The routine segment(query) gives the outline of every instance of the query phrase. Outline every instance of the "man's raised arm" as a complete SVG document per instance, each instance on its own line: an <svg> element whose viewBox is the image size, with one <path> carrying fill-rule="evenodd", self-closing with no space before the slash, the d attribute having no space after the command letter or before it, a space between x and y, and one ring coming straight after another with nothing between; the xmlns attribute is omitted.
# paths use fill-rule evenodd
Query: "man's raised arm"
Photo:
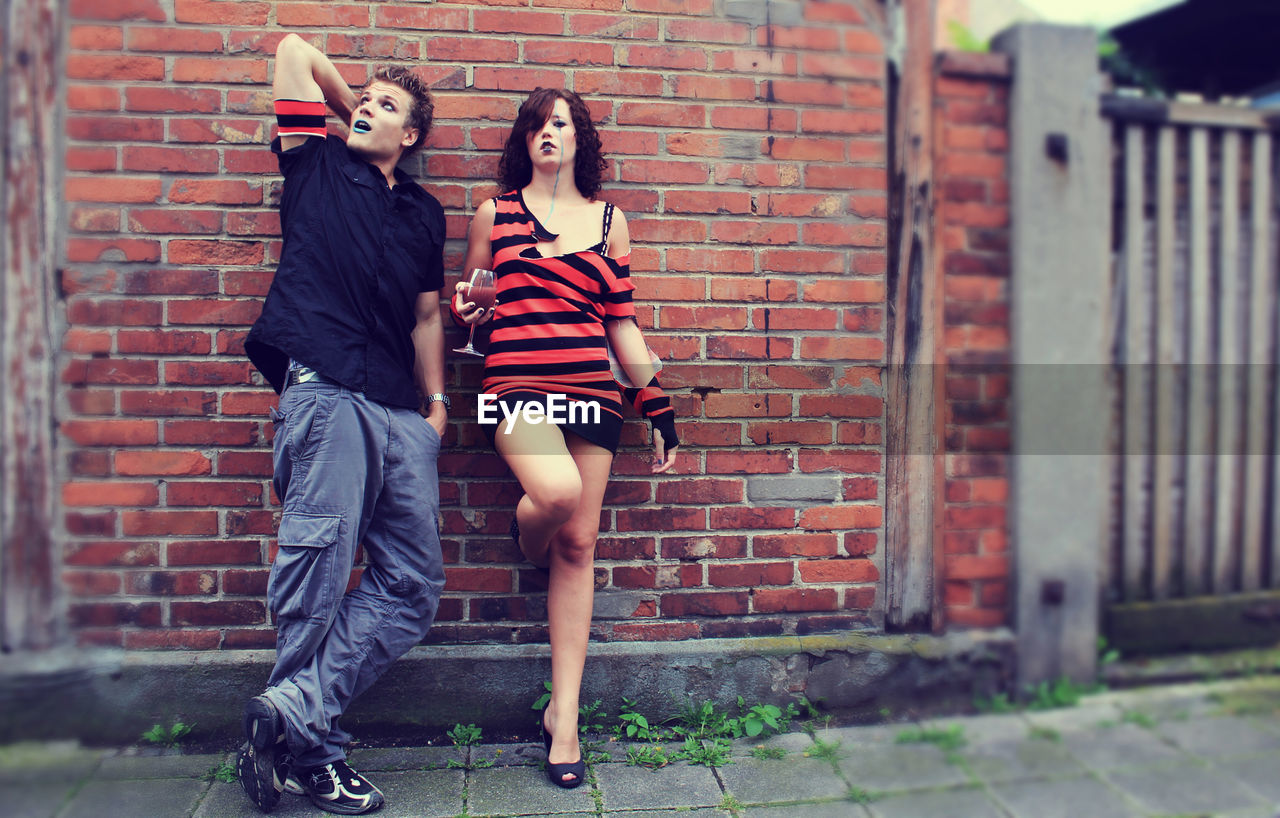
<svg viewBox="0 0 1280 818"><path fill-rule="evenodd" d="M325 102L343 122L348 124L357 102L356 97L327 56L292 32L278 43L273 80L273 91L277 106L277 115L281 114L280 101ZM282 116L297 117L297 127L288 127L281 123L281 149L287 150L300 144L311 135L324 135L323 115L318 127L306 117L315 115L300 109L296 112L288 111Z"/></svg>

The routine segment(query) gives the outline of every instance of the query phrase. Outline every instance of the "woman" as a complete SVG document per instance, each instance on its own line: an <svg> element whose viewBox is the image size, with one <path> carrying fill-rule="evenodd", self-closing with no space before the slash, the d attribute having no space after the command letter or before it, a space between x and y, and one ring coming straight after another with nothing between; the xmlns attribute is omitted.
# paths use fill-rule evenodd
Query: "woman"
<svg viewBox="0 0 1280 818"><path fill-rule="evenodd" d="M455 316L466 323L492 319L481 392L493 406L537 405L547 418L558 404L562 422L546 422L526 411L498 414L499 422L482 426L524 490L511 527L513 540L531 564L549 570L547 603L552 660L552 695L541 717L551 782L568 789L580 785L586 773L578 741L579 693L587 651L594 585L593 559L602 502L622 424L619 386L610 373L610 347L632 383L648 385L641 389L626 389L628 399L654 424L652 473L666 472L673 466L678 445L670 402L657 383L646 345L635 320L629 275L629 235L624 215L596 198L605 162L587 107L575 93L554 89L536 89L523 104L505 147L500 167L504 194L480 205L470 227L464 269L487 268L497 272L497 306L483 311L465 299L467 285L460 281L451 305ZM563 411L566 400L587 411Z"/></svg>

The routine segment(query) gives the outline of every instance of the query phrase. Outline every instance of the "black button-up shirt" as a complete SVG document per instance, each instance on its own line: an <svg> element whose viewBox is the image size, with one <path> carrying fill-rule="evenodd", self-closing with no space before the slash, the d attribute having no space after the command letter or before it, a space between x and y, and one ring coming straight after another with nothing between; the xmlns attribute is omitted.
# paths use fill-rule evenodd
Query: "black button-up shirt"
<svg viewBox="0 0 1280 818"><path fill-rule="evenodd" d="M281 393L290 357L340 384L389 405L416 409L420 400L412 374L415 352L411 339L418 293L442 289L445 224L442 206L407 174L397 169L395 188L388 186L382 172L350 151L341 139L313 137L285 152L278 138L272 142L284 179L281 206L283 253L260 316L245 339L246 354L277 391Z"/></svg>

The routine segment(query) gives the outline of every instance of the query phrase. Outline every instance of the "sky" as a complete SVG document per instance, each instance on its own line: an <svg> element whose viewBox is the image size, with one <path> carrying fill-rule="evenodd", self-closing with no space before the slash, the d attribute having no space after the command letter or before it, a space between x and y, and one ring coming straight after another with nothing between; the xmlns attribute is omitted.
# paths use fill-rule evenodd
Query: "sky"
<svg viewBox="0 0 1280 818"><path fill-rule="evenodd" d="M1022 4L1042 15L1047 21L1074 24L1106 26L1166 7L1177 4L1178 0L1021 0Z"/></svg>

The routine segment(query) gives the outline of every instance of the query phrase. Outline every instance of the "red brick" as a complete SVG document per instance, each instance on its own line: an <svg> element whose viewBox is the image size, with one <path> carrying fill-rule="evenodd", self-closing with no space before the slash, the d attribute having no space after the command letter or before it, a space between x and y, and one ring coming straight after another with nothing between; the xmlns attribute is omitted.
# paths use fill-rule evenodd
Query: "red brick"
<svg viewBox="0 0 1280 818"><path fill-rule="evenodd" d="M752 540L752 555L760 558L777 557L832 557L837 555L837 541L834 534L818 533L794 533L778 535L755 535Z"/></svg>
<svg viewBox="0 0 1280 818"><path fill-rule="evenodd" d="M700 43L744 44L749 43L750 27L742 23L719 22L683 19L666 20L666 41L690 41Z"/></svg>
<svg viewBox="0 0 1280 818"><path fill-rule="evenodd" d="M175 630L168 629L161 631L131 631L124 634L124 647L128 650L174 650L205 651L216 650L222 642L221 633L217 630Z"/></svg>
<svg viewBox="0 0 1280 818"><path fill-rule="evenodd" d="M74 482L64 483L62 487L62 501L66 506L154 506L159 501L159 488L153 483L132 483L113 481L111 482Z"/></svg>
<svg viewBox="0 0 1280 818"><path fill-rule="evenodd" d="M100 176L90 177L71 177L66 182L66 196L69 201L116 202L159 202L162 187L160 179L150 178L131 178L112 175L109 179Z"/></svg>
<svg viewBox="0 0 1280 818"><path fill-rule="evenodd" d="M802 55L800 71L802 75L813 77L826 77L834 79L863 80L881 80L885 74L885 65L883 60L869 56L840 56L811 53Z"/></svg>
<svg viewBox="0 0 1280 818"><path fill-rule="evenodd" d="M272 477L272 456L270 452L247 452L225 451L218 454L217 467L217 474L224 476L245 476L267 478ZM644 484L646 491L648 486Z"/></svg>
<svg viewBox="0 0 1280 818"><path fill-rule="evenodd" d="M668 46L633 45L627 48L625 60L622 64L632 67L647 67L699 71L707 69L707 53L703 49Z"/></svg>
<svg viewBox="0 0 1280 818"><path fill-rule="evenodd" d="M707 616L740 615L748 613L749 594L745 592L707 592L705 593L675 593L662 595L660 599L660 612L663 617Z"/></svg>
<svg viewBox="0 0 1280 818"><path fill-rule="evenodd" d="M988 528L1003 528L1006 524L1006 511L1003 505L984 505L980 506L956 507L948 508L945 513L945 525L951 529L970 530Z"/></svg>
<svg viewBox="0 0 1280 818"><path fill-rule="evenodd" d="M166 450L162 451L122 451L115 453L115 473L122 475L202 475L211 473L210 459L200 452L190 451Z"/></svg>
<svg viewBox="0 0 1280 818"><path fill-rule="evenodd" d="M662 556L666 559L690 560L742 558L746 556L747 537L743 536L713 536L692 537L662 537Z"/></svg>
<svg viewBox="0 0 1280 818"><path fill-rule="evenodd" d="M846 417L867 418L878 418L882 415L884 408L883 400L879 397L866 395L799 395L800 409L798 415L804 417L825 417L842 418Z"/></svg>
<svg viewBox="0 0 1280 818"><path fill-rule="evenodd" d="M249 422L196 420L186 421L171 420L165 422L165 439L167 444L215 446L236 446L251 445L259 442L257 432L258 424ZM221 457L227 457L226 452ZM206 471L198 473L210 473Z"/></svg>
<svg viewBox="0 0 1280 818"><path fill-rule="evenodd" d="M215 595L218 591L217 573L209 571L150 571L127 573L126 593L133 595L158 596L198 596Z"/></svg>
<svg viewBox="0 0 1280 818"><path fill-rule="evenodd" d="M847 560L813 560L799 562L800 579L807 583L855 583L876 582L880 577L879 571L869 559L851 559Z"/></svg>
<svg viewBox="0 0 1280 818"><path fill-rule="evenodd" d="M161 81L165 79L165 63L163 58L155 57L72 54L66 58L66 76L72 79L109 80L117 82L154 80Z"/></svg>
<svg viewBox="0 0 1280 818"><path fill-rule="evenodd" d="M219 53L223 51L223 33L216 31L197 31L189 27L148 27L130 26L128 30L128 50L133 51L189 52Z"/></svg>
<svg viewBox="0 0 1280 818"><path fill-rule="evenodd" d="M71 420L63 421L60 426L62 432L75 443L84 446L107 446L152 445L158 443L158 429L156 421L146 420Z"/></svg>
<svg viewBox="0 0 1280 818"><path fill-rule="evenodd" d="M445 568L446 576L446 586L452 592L466 591L471 592L510 592L512 588L512 572L505 568L478 568L449 566Z"/></svg>
<svg viewBox="0 0 1280 818"><path fill-rule="evenodd" d="M747 425L747 438L758 445L768 445L794 443L809 445L826 445L833 442L833 432L831 423L787 420L785 421L752 423Z"/></svg>
<svg viewBox="0 0 1280 818"><path fill-rule="evenodd" d="M614 48L611 44L563 40L559 41L536 41L524 40L524 61L530 63L543 63L567 65L614 65Z"/></svg>
<svg viewBox="0 0 1280 818"><path fill-rule="evenodd" d="M833 589L757 589L751 593L753 612L758 613L768 613L836 610L838 606L837 592Z"/></svg>
<svg viewBox="0 0 1280 818"><path fill-rule="evenodd" d="M235 540L219 539L206 541L188 540L181 540L168 543L165 549L167 566L241 565L261 563L259 542L248 540Z"/></svg>
<svg viewBox="0 0 1280 818"><path fill-rule="evenodd" d="M524 37L531 35L548 34L558 35L563 32L565 24L563 15L556 13L502 9L502 10L473 11L473 30L477 32L498 32L514 34Z"/></svg>
<svg viewBox="0 0 1280 818"><path fill-rule="evenodd" d="M945 559L944 573L948 580L1005 579L1009 577L1010 561L1008 555L948 555Z"/></svg>
<svg viewBox="0 0 1280 818"><path fill-rule="evenodd" d="M69 12L73 19L114 20L145 20L162 21L167 18L160 0L71 0Z"/></svg>
<svg viewBox="0 0 1280 818"><path fill-rule="evenodd" d="M622 641L674 641L698 638L701 634L701 629L697 623L677 622L664 623L644 624L623 623L612 626L613 638Z"/></svg>
<svg viewBox="0 0 1280 818"><path fill-rule="evenodd" d="M128 214L128 228L130 232L146 234L214 234L222 231L222 214L217 211L166 209L131 209Z"/></svg>
<svg viewBox="0 0 1280 818"><path fill-rule="evenodd" d="M115 148L107 147L105 148L68 148L64 156L67 169L73 171L115 171L117 167L117 152Z"/></svg>
<svg viewBox="0 0 1280 818"><path fill-rule="evenodd" d="M791 472L792 466L792 459L789 451L768 451L752 450L746 451L708 452L706 456L706 474L762 474Z"/></svg>
<svg viewBox="0 0 1280 818"><path fill-rule="evenodd" d="M76 627L96 626L101 627L114 627L132 625L147 627L155 627L161 625L161 606L157 601L146 603L77 603L69 606L68 617L71 624Z"/></svg>
<svg viewBox="0 0 1280 818"><path fill-rule="evenodd" d="M242 0L175 0L175 21L181 23L203 23L221 26L260 26L266 24L271 4L263 2L246 2Z"/></svg>
<svg viewBox="0 0 1280 818"><path fill-rule="evenodd" d="M60 577L63 588L71 595L79 597L118 595L122 586L121 574L114 572L80 571L63 571Z"/></svg>
<svg viewBox="0 0 1280 818"><path fill-rule="evenodd" d="M771 74L794 75L798 67L798 56L793 53L741 48L712 52L712 70L743 74Z"/></svg>
<svg viewBox="0 0 1280 818"><path fill-rule="evenodd" d="M712 236L715 241L730 243L758 245L784 245L796 243L798 235L797 225L784 222L752 221L748 222L734 221L716 221L712 227Z"/></svg>
<svg viewBox="0 0 1280 818"><path fill-rule="evenodd" d="M261 184L238 180L177 179L171 183L167 197L170 202L184 204L221 204L226 205L261 204L263 200Z"/></svg>
<svg viewBox="0 0 1280 818"><path fill-rule="evenodd" d="M212 601L210 602L174 602L170 604L170 613L172 624L179 625L203 625L210 626L263 624L267 619L265 603L253 601Z"/></svg>
<svg viewBox="0 0 1280 818"><path fill-rule="evenodd" d="M733 507L711 509L711 529L716 530L788 529L795 527L796 514L794 509L787 507L751 507L731 506Z"/></svg>
<svg viewBox="0 0 1280 818"><path fill-rule="evenodd" d="M123 29L118 26L104 26L72 25L69 30L68 40L72 51L92 50L113 51L119 51L123 46Z"/></svg>
<svg viewBox="0 0 1280 818"><path fill-rule="evenodd" d="M751 563L711 565L708 570L710 584L719 587L754 587L764 585L788 585L792 582L794 570L792 562L769 562L765 563Z"/></svg>
<svg viewBox="0 0 1280 818"><path fill-rule="evenodd" d="M696 504L703 505L717 503L733 503L742 502L744 495L744 486L741 480L721 480L705 478L694 481L673 481L660 483L657 488L657 502L661 504Z"/></svg>
<svg viewBox="0 0 1280 818"><path fill-rule="evenodd" d="M167 246L167 261L176 264L228 265L260 265L264 260L263 244L259 242L215 240L170 240Z"/></svg>
<svg viewBox="0 0 1280 818"><path fill-rule="evenodd" d="M673 509L621 509L616 512L615 532L702 530L706 530L706 512L702 509L677 508Z"/></svg>
<svg viewBox="0 0 1280 818"><path fill-rule="evenodd" d="M219 506L226 507L261 506L263 502L263 486L259 483L231 482L172 482L168 484L166 499L169 506L173 507L196 506Z"/></svg>
<svg viewBox="0 0 1280 818"><path fill-rule="evenodd" d="M229 595L243 595L257 597L261 597L265 595L268 589L270 572L266 570L228 570L223 573L223 593Z"/></svg>
<svg viewBox="0 0 1280 818"><path fill-rule="evenodd" d="M823 530L866 529L877 528L883 524L883 508L878 505L831 505L806 509L800 514L799 527L805 530Z"/></svg>
<svg viewBox="0 0 1280 818"><path fill-rule="evenodd" d="M74 140L105 142L133 141L142 142L160 142L164 137L163 121L152 118L120 117L98 115L93 117L79 116L71 116L67 118L67 134Z"/></svg>
<svg viewBox="0 0 1280 818"><path fill-rule="evenodd" d="M148 112L207 112L217 110L222 102L218 90L202 88L177 88L134 86L125 89L125 110Z"/></svg>
<svg viewBox="0 0 1280 818"><path fill-rule="evenodd" d="M150 262L159 261L161 248L160 242L146 239L103 239L73 238L66 241L66 254L69 262L108 262L113 261Z"/></svg>
<svg viewBox="0 0 1280 818"><path fill-rule="evenodd" d="M948 624L958 627L975 627L986 628L997 627L1008 624L1006 611L998 610L963 608L948 608L946 615Z"/></svg>
<svg viewBox="0 0 1280 818"><path fill-rule="evenodd" d="M124 146L121 166L127 171L147 171L197 173L216 173L219 169L219 159L217 150L208 149Z"/></svg>
<svg viewBox="0 0 1280 818"><path fill-rule="evenodd" d="M117 349L120 353L139 354L203 355L211 352L211 343L207 333L158 330L120 330L117 334Z"/></svg>

